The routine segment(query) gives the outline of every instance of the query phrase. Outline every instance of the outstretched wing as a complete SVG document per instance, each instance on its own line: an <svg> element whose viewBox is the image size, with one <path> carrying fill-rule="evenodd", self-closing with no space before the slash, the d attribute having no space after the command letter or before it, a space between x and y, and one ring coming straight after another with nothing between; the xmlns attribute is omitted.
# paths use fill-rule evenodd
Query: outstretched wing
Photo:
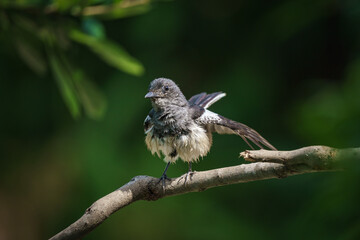
<svg viewBox="0 0 360 240"><path fill-rule="evenodd" d="M196 105L205 108L205 109L211 106L211 105L225 96L226 96L226 94L222 92L217 92L209 94L208 94L204 92L199 94L198 94L191 97L188 101L190 105Z"/></svg>
<svg viewBox="0 0 360 240"><path fill-rule="evenodd" d="M198 123L206 127L207 131L216 132L220 134L234 134L238 135L253 149L254 149L248 140L249 140L263 150L265 146L266 147L273 150L278 150L272 145L264 138L257 132L253 129L243 124L226 118L222 116L208 110L204 110L201 115L194 120Z"/></svg>

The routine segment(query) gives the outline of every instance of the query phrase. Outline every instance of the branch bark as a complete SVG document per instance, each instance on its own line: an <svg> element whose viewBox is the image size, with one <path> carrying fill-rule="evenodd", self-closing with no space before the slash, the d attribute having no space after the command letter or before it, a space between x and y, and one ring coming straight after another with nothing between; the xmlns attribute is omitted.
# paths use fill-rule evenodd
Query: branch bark
<svg viewBox="0 0 360 240"><path fill-rule="evenodd" d="M87 209L82 217L62 231L51 238L51 240L70 239L79 239L90 232L104 221L112 214L122 208L136 201L141 200L153 201L164 197L182 194L186 193L203 191L209 188L231 184L248 182L276 178L283 178L289 176L306 173L338 170L341 162L351 160L360 160L360 148L342 149L336 149L324 146L312 146L290 151L270 151L266 150L246 151L239 154L247 161L253 161L256 163L245 164L195 173L186 178L186 174L166 182L165 192L163 191L162 184L159 184L159 179L149 176L136 176L128 183L111 193L101 198L95 202Z"/></svg>

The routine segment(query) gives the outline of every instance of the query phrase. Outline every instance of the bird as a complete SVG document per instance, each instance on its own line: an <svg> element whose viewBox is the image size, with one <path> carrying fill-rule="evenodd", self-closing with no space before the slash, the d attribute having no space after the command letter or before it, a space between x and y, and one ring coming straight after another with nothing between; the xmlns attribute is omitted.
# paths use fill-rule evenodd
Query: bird
<svg viewBox="0 0 360 240"><path fill-rule="evenodd" d="M165 185L165 180L169 180L166 174L170 164L176 162L179 158L188 164L188 174L192 174L192 163L197 161L208 153L212 145L212 133L225 134L235 134L239 136L253 149L254 149L248 140L263 150L266 147L272 150L278 150L272 145L256 131L244 124L229 119L209 110L210 106L225 96L226 94L222 92L216 92L209 94L203 92L193 96L188 101L175 82L170 79L164 78L158 78L150 82L147 94L144 96L151 101L152 108L144 121L145 143L153 155L157 154L160 159L163 154L166 166L159 180L163 182L163 189Z"/></svg>

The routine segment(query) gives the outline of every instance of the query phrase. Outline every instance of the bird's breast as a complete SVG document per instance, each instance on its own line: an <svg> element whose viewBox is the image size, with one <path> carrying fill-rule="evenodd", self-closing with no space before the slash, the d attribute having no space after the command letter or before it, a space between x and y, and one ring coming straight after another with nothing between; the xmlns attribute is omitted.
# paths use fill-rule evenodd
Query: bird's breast
<svg viewBox="0 0 360 240"><path fill-rule="evenodd" d="M187 131L175 131L170 134L165 130L161 132L155 127L148 133L145 140L148 148L153 154L157 154L160 158L160 152L165 156L164 162L175 162L179 156L183 161L188 162L197 161L201 157L205 156L209 152L211 145L211 140L207 133L205 129L198 125L193 123L188 126Z"/></svg>

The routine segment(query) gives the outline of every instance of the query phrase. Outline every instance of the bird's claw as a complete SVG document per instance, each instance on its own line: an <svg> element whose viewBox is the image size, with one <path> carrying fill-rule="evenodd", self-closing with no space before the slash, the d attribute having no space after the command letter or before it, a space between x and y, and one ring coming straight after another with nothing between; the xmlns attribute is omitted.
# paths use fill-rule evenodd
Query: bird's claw
<svg viewBox="0 0 360 240"><path fill-rule="evenodd" d="M191 180L193 173L194 175L196 171L188 171L186 174L184 182L184 185L186 183L188 178Z"/></svg>
<svg viewBox="0 0 360 240"><path fill-rule="evenodd" d="M168 176L164 173L159 179L159 182L158 183L162 182L162 186L164 193L165 191L165 186L166 188L165 180L171 181L171 178L167 177Z"/></svg>
<svg viewBox="0 0 360 240"><path fill-rule="evenodd" d="M190 181L193 175L194 173L195 175L196 171L189 171L184 175L186 176L182 175L179 179L178 182L179 182L183 179L184 179L184 183L185 185L189 177Z"/></svg>

